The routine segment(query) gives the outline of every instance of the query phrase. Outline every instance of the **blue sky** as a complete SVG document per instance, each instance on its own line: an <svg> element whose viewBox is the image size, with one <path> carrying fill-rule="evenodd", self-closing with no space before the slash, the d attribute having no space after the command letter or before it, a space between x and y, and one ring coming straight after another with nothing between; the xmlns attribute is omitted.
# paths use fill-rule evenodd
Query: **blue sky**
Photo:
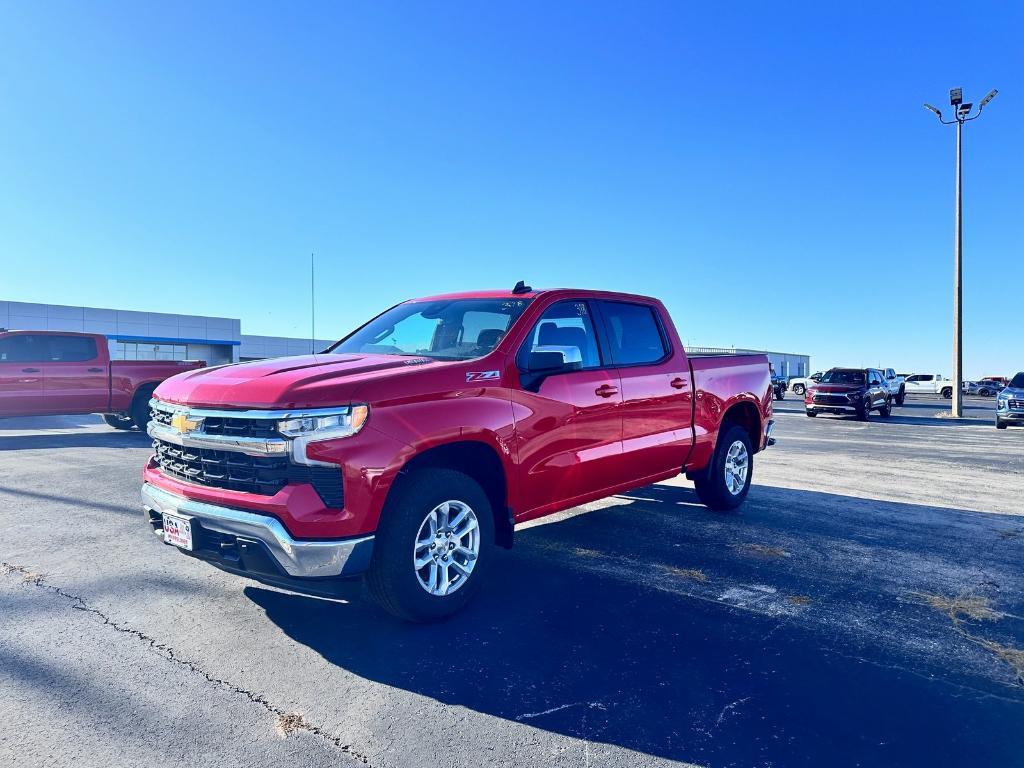
<svg viewBox="0 0 1024 768"><path fill-rule="evenodd" d="M1017 4L869 4L519 2L131 4L45 2L0 5L0 299L241 317L245 332L305 336L309 326L308 254L318 252L318 336L339 336L381 308L412 295L514 284L606 288L658 295L670 306L684 340L810 353L815 367L859 363L950 373L954 130L940 127L921 103L948 104L948 87L960 85L974 101L995 86L1001 94L965 133L965 366L970 377L1024 369L1024 345L995 327L1020 307L1024 188L1024 6Z"/></svg>

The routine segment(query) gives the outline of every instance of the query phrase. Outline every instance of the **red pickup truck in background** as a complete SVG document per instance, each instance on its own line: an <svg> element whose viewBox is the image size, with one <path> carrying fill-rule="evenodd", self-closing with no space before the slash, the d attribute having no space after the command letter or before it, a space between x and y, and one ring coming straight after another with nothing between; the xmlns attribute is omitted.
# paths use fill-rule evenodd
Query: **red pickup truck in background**
<svg viewBox="0 0 1024 768"><path fill-rule="evenodd" d="M772 443L772 389L765 355L688 357L665 308L655 299L625 294L575 290L536 291L520 284L512 290L455 294L408 301L387 310L321 354L224 366L177 375L156 388L149 430L156 452L145 468L142 495L147 521L164 542L224 569L291 590L329 597L350 596L353 577L365 576L372 595L393 614L412 620L431 620L459 609L477 587L496 546L511 546L515 524L686 472L703 503L714 509L731 509L743 502L751 483L753 455Z"/></svg>
<svg viewBox="0 0 1024 768"><path fill-rule="evenodd" d="M0 417L100 413L109 425L119 429L129 429L134 425L144 430L149 417L149 399L158 384L170 376L206 365L197 361L110 361L107 338L103 335L52 331L0 331Z"/></svg>

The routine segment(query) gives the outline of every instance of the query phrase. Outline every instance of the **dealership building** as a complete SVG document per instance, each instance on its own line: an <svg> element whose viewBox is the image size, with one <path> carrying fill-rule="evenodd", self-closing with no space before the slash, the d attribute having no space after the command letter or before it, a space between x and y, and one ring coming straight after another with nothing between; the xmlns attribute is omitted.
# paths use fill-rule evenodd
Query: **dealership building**
<svg viewBox="0 0 1024 768"><path fill-rule="evenodd" d="M128 310L6 301L0 300L0 328L19 330L53 330L97 333L107 336L112 359L202 360L211 365L275 357L306 354L324 349L337 339L317 340L243 334L241 319L211 316L184 315ZM777 374L783 376L807 376L810 372L810 358L806 355L728 347L690 347L691 352L709 354L731 354L760 353L767 354Z"/></svg>
<svg viewBox="0 0 1024 768"><path fill-rule="evenodd" d="M305 354L323 349L337 339L317 340L243 334L240 319L211 316L184 315L116 309L17 302L0 300L0 328L16 330L51 330L95 333L107 336L112 359L202 360L211 365L282 356Z"/></svg>

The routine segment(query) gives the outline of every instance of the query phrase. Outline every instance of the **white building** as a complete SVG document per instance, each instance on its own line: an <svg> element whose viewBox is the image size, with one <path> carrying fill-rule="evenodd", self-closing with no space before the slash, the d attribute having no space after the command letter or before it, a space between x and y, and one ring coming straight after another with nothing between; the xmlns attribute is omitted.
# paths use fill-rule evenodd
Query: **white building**
<svg viewBox="0 0 1024 768"><path fill-rule="evenodd" d="M739 348L732 348L697 346L689 346L688 351L695 354L766 354L777 376L785 377L785 378L806 376L810 374L810 356L801 354Z"/></svg>
<svg viewBox="0 0 1024 768"><path fill-rule="evenodd" d="M324 349L336 340L317 340L245 335L241 333L240 319L210 316L182 315L114 309L18 302L0 300L0 328L16 330L53 330L95 333L106 335L113 359L153 359L202 360L212 365L269 357L304 354Z"/></svg>

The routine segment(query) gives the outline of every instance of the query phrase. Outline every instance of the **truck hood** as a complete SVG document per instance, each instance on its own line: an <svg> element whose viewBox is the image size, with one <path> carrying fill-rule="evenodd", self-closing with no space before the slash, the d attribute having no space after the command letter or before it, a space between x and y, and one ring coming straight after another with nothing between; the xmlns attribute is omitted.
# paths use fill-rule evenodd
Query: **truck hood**
<svg viewBox="0 0 1024 768"><path fill-rule="evenodd" d="M278 409L324 407L347 404L357 388L368 380L396 374L416 366L433 365L431 359L377 354L321 354L271 359L202 369L181 374L165 380L154 393L157 398L172 403L204 407Z"/></svg>

